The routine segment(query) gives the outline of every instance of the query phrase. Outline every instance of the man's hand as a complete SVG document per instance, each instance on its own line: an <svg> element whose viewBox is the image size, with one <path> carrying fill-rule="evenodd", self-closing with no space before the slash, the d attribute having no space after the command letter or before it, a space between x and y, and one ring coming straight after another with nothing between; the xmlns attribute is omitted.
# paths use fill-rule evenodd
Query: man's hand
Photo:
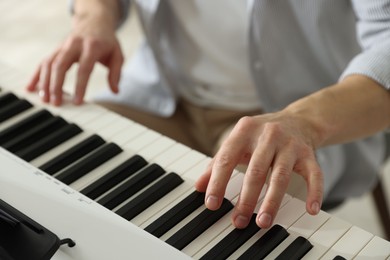
<svg viewBox="0 0 390 260"><path fill-rule="evenodd" d="M264 199L258 213L257 224L264 229L271 226L287 189L291 174L297 173L304 177L307 183L308 193L306 207L309 214L316 214L320 211L323 191L323 178L321 170L316 160L312 141L302 129L306 129L302 122L296 120L283 110L282 112L251 117L244 117L237 124L224 142L205 173L197 180L196 187L198 191L206 192L206 204L207 208L214 210L219 208L223 198L227 184L235 167L239 164L248 164L239 198L232 216L233 223L238 228L243 228L247 226L255 208L261 191L269 177L269 185Z"/></svg>
<svg viewBox="0 0 390 260"><path fill-rule="evenodd" d="M123 62L123 55L118 41L115 35L115 30L118 17L118 7L116 1L107 1L107 3L95 4L90 6L93 1L78 1L75 5L75 14L73 20L74 24L72 32L60 47L40 64L34 74L27 87L27 91L34 91L38 90L43 102L50 103L57 106L62 104L63 85L67 70L75 63L79 63L75 88L75 95L73 100L75 104L81 104L83 100L90 75L96 62L99 62L108 68L109 72L108 77L109 86L113 92L117 92L121 69ZM111 2L110 6L106 5Z"/></svg>

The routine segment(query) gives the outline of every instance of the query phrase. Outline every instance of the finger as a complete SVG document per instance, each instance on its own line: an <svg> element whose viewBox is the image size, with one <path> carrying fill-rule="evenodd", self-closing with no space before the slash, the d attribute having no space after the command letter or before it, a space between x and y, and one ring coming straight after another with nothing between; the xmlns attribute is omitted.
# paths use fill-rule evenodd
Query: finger
<svg viewBox="0 0 390 260"><path fill-rule="evenodd" d="M274 157L275 149L273 145L265 141L259 140L257 147L253 153L252 157L245 174L243 183L238 202L236 204L232 217L234 225L238 228L243 228L247 226L249 222L257 203L262 189L267 178L268 173Z"/></svg>
<svg viewBox="0 0 390 260"><path fill-rule="evenodd" d="M84 48L80 58L79 66L77 74L76 88L75 93L74 100L74 104L79 105L83 103L84 95L85 97L86 88L92 71L95 63L97 60L96 48L92 46L88 44L88 42L84 44Z"/></svg>
<svg viewBox="0 0 390 260"><path fill-rule="evenodd" d="M318 214L321 208L323 197L323 175L321 170L315 158L305 160L303 167L304 171L307 174L302 174L306 180L307 184L307 188L308 192L307 191L306 209L309 214L314 215Z"/></svg>
<svg viewBox="0 0 390 260"><path fill-rule="evenodd" d="M118 47L114 52L111 58L108 66L109 70L108 80L110 88L114 93L118 93L119 88L118 87L119 82L120 78L122 65L124 60L123 55L119 47L118 45Z"/></svg>
<svg viewBox="0 0 390 260"><path fill-rule="evenodd" d="M207 185L205 203L207 208L211 210L215 210L219 208L222 202L226 189L229 180L234 170L238 163L241 159L242 154L245 154L245 150L248 149L249 143L249 139L246 140L247 133L245 130L245 134L239 127L234 129L229 137L222 145L215 157L212 165L211 174Z"/></svg>
<svg viewBox="0 0 390 260"><path fill-rule="evenodd" d="M213 159L208 165L204 173L199 177L195 183L195 189L200 192L205 192L211 176L212 166L214 159Z"/></svg>
<svg viewBox="0 0 390 260"><path fill-rule="evenodd" d="M41 64L41 68L39 78L39 84L38 82L39 90L39 97L40 95L42 101L46 103L50 102L50 86L51 68L52 62L56 54L53 54L52 56L47 59Z"/></svg>
<svg viewBox="0 0 390 260"><path fill-rule="evenodd" d="M26 90L30 92L33 92L37 90L38 88L38 84L40 76L41 70L41 65L39 65L34 72L32 77L26 87Z"/></svg>
<svg viewBox="0 0 390 260"><path fill-rule="evenodd" d="M62 104L63 86L64 82L66 73L72 65L74 63L78 60L78 58L80 51L78 47L73 45L66 49L58 53L53 62L52 67L52 75L50 85L51 97L51 101L53 105L58 106Z"/></svg>
<svg viewBox="0 0 390 260"><path fill-rule="evenodd" d="M297 159L295 153L291 152L293 151L286 146L283 150L276 154L273 164L269 185L266 195L259 210L257 220L257 224L262 228L269 228L272 224L278 211L289 184L290 178L292 172Z"/></svg>

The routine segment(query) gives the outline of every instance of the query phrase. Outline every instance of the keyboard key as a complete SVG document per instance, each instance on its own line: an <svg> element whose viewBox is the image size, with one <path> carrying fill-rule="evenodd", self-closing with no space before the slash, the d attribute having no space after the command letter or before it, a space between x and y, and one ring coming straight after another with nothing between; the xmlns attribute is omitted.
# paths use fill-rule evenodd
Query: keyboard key
<svg viewBox="0 0 390 260"><path fill-rule="evenodd" d="M222 240L201 258L201 260L215 260L220 259L222 260L228 257L241 246L251 237L260 230L256 223L256 214L254 214L248 226L244 229L235 229L232 231Z"/></svg>
<svg viewBox="0 0 390 260"><path fill-rule="evenodd" d="M111 210L144 188L151 183L156 180L165 173L165 170L160 167L160 166L156 164L152 164L147 167L134 176L128 179L117 187L96 201L100 204Z"/></svg>
<svg viewBox="0 0 390 260"><path fill-rule="evenodd" d="M34 106L26 100L22 99L24 100L17 100L8 104L0 109L0 123L12 117L17 114L26 110Z"/></svg>
<svg viewBox="0 0 390 260"><path fill-rule="evenodd" d="M14 153L22 149L27 147L32 144L48 135L55 131L57 131L59 128L68 124L65 120L59 117L53 117L35 126L30 129L26 129L25 132L10 140L1 145L1 146L9 151Z"/></svg>
<svg viewBox="0 0 390 260"><path fill-rule="evenodd" d="M8 141L23 133L28 129L30 129L54 116L51 113L46 110L41 110L37 112L18 122L0 132L0 145L7 141Z"/></svg>
<svg viewBox="0 0 390 260"><path fill-rule="evenodd" d="M83 176L103 163L112 158L123 151L119 146L113 143L108 143L103 145L79 160L54 176L56 178L66 184L70 184Z"/></svg>
<svg viewBox="0 0 390 260"><path fill-rule="evenodd" d="M154 222L145 228L145 232L146 231L157 237L161 236L179 222L181 221L191 213L202 205L203 205L206 194L195 191L188 196Z"/></svg>
<svg viewBox="0 0 390 260"><path fill-rule="evenodd" d="M47 135L41 139L27 147L17 152L14 154L27 161L30 161L36 158L46 152L66 141L83 131L80 128L74 124L67 124L59 129L59 130L51 133Z"/></svg>
<svg viewBox="0 0 390 260"><path fill-rule="evenodd" d="M143 192L133 199L131 200L118 210L115 212L119 215L123 217L128 220L132 219L161 198L173 190L177 187L184 182L180 176L175 173L169 173L153 184L149 187Z"/></svg>
<svg viewBox="0 0 390 260"><path fill-rule="evenodd" d="M355 226L352 226L335 244L331 247L323 257L323 259L331 259L337 256L343 257L347 259L351 259L355 257L365 246L373 237L372 234L362 229Z"/></svg>
<svg viewBox="0 0 390 260"><path fill-rule="evenodd" d="M299 236L278 256L274 259L279 260L298 260L302 258L313 246L308 240L303 237Z"/></svg>
<svg viewBox="0 0 390 260"><path fill-rule="evenodd" d="M217 211L213 211L206 209L177 232L166 240L167 243L180 250L186 246L197 237L227 213L234 208L231 202L225 199L224 199L221 206Z"/></svg>
<svg viewBox="0 0 390 260"><path fill-rule="evenodd" d="M287 238L289 234L282 226L278 225L274 225L257 241L246 251L238 259L242 260L247 259L262 259L265 257L280 244L283 240Z"/></svg>
<svg viewBox="0 0 390 260"><path fill-rule="evenodd" d="M19 99L18 98L18 97L12 93L6 93L0 96L0 108L1 110L4 106L5 107L11 103Z"/></svg>
<svg viewBox="0 0 390 260"><path fill-rule="evenodd" d="M135 173L143 167L147 165L147 163L140 155L135 155L99 179L83 189L80 192L92 199L95 199L115 186L121 182Z"/></svg>
<svg viewBox="0 0 390 260"><path fill-rule="evenodd" d="M362 260L371 259L375 260L388 259L390 258L390 248L389 241L387 241L383 239L376 236L374 236L369 242L358 254L355 258L357 260Z"/></svg>
<svg viewBox="0 0 390 260"><path fill-rule="evenodd" d="M92 151L105 143L105 141L100 137L96 135L92 135L78 144L51 160L38 167L43 171L51 175L52 175L71 164Z"/></svg>

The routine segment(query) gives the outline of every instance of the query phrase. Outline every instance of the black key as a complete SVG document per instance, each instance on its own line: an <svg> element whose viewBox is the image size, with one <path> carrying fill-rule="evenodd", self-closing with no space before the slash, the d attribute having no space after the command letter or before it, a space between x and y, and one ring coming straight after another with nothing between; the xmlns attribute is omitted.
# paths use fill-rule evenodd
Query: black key
<svg viewBox="0 0 390 260"><path fill-rule="evenodd" d="M313 246L306 238L299 236L278 256L275 258L278 260L298 260L302 258Z"/></svg>
<svg viewBox="0 0 390 260"><path fill-rule="evenodd" d="M334 257L333 260L345 260L347 259L343 257L338 255L339 256Z"/></svg>
<svg viewBox="0 0 390 260"><path fill-rule="evenodd" d="M18 156L26 161L30 161L43 154L53 148L68 140L78 134L82 132L82 131L77 125L73 124L67 124L59 129L59 130L52 133L46 136L29 146L15 153Z"/></svg>
<svg viewBox="0 0 390 260"><path fill-rule="evenodd" d="M7 128L0 132L0 145L7 141L12 139L21 134L25 133L26 129L30 129L35 126L54 116L51 113L46 110L41 110L37 112L22 120Z"/></svg>
<svg viewBox="0 0 390 260"><path fill-rule="evenodd" d="M52 175L57 172L71 164L92 151L105 143L105 141L100 137L96 135L92 135L75 146L49 161L39 167L43 171Z"/></svg>
<svg viewBox="0 0 390 260"><path fill-rule="evenodd" d="M249 224L245 229L235 229L232 231L217 244L209 251L205 255L200 258L203 260L208 260L206 259L215 260L220 259L222 260L227 258L239 248L257 232L261 229L256 225L256 214L253 215Z"/></svg>
<svg viewBox="0 0 390 260"><path fill-rule="evenodd" d="M20 150L30 145L51 133L57 130L62 126L69 124L65 120L59 117L53 117L30 129L26 129L24 133L2 144L2 147L10 151L15 153Z"/></svg>
<svg viewBox="0 0 390 260"><path fill-rule="evenodd" d="M246 251L237 259L243 260L250 259L263 259L288 237L288 233L281 225L275 225L269 230L258 240Z"/></svg>
<svg viewBox="0 0 390 260"><path fill-rule="evenodd" d="M139 195L115 212L121 216L128 220L131 220L147 208L181 184L184 182L180 176L175 173L169 173Z"/></svg>
<svg viewBox="0 0 390 260"><path fill-rule="evenodd" d="M185 247L195 239L202 233L216 222L233 208L232 203L225 198L221 206L217 211L213 211L206 209L203 211L196 217L188 223L177 232L167 239L166 242L179 250L181 250Z"/></svg>
<svg viewBox="0 0 390 260"><path fill-rule="evenodd" d="M138 173L138 174L131 178L127 180L119 186L97 201L99 203L107 208L111 210L126 200L151 183L156 180L165 173L165 170L160 167L160 166L156 164L152 164Z"/></svg>
<svg viewBox="0 0 390 260"><path fill-rule="evenodd" d="M0 109L17 100L18 100L18 97L12 93L8 93L6 94L5 94L1 96L0 97Z"/></svg>
<svg viewBox="0 0 390 260"><path fill-rule="evenodd" d="M107 143L98 148L94 151L79 160L62 171L55 177L59 180L68 185L75 181L94 169L123 151L117 144L113 143Z"/></svg>
<svg viewBox="0 0 390 260"><path fill-rule="evenodd" d="M32 104L28 102L29 101L22 99L24 100L18 100L14 101L0 109L0 123L12 117L17 114L22 112L32 107Z"/></svg>
<svg viewBox="0 0 390 260"><path fill-rule="evenodd" d="M145 228L145 232L146 231L157 237L160 237L177 224L193 212L202 205L203 205L206 194L195 191L189 195L185 198L164 214L157 219L152 223Z"/></svg>
<svg viewBox="0 0 390 260"><path fill-rule="evenodd" d="M95 199L115 186L138 171L142 168L148 164L145 159L138 155L135 155L108 173L80 191L83 194L92 199Z"/></svg>

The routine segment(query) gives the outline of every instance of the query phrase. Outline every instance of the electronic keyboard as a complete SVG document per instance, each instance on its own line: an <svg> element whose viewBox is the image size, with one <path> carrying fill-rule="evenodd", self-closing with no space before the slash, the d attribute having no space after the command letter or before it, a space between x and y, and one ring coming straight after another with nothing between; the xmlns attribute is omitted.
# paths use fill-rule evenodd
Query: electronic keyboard
<svg viewBox="0 0 390 260"><path fill-rule="evenodd" d="M316 217L306 213L305 203L288 195L285 196L273 226L267 230L258 228L254 222L255 213L249 226L241 231L231 225L230 213L237 199L244 174L235 170L227 188L224 202L218 211L210 211L203 206L204 194L194 191L194 182L210 162L210 158L154 131L93 104L86 104L78 108L66 102L62 107L55 107L42 104L36 94L26 93L23 89L24 83L14 70L0 65L0 198L61 237L69 238L77 244L73 247L61 246L52 259L64 260L69 259L230 259L390 259L390 243L358 227L322 211ZM260 196L256 210L258 210L265 192Z"/></svg>

